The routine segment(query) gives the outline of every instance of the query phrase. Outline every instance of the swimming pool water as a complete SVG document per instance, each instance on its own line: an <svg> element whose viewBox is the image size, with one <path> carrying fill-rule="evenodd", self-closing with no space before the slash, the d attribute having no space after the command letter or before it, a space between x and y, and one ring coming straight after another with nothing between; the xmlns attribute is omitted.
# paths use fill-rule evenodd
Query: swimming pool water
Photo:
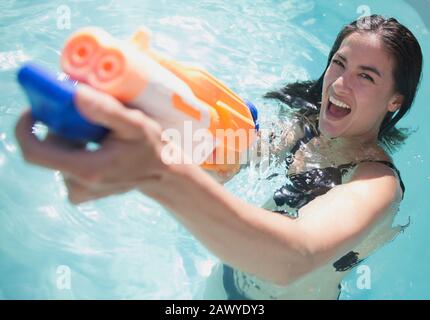
<svg viewBox="0 0 430 320"><path fill-rule="evenodd" d="M75 1L69 4L62 1L20 1L2 0L0 6L0 298L79 299L180 299L201 298L205 280L217 259L201 245L158 204L135 192L74 207L67 202L65 190L58 173L29 165L23 162L13 135L14 125L26 102L15 81L16 68L25 60L36 60L52 70L58 70L59 53L65 40L74 30L87 25L97 25L122 38L129 36L142 24L151 29L153 46L180 61L202 66L224 82L240 95L249 99L259 106L261 116L268 121L274 117L277 106L262 99L264 92L291 81L317 78L323 70L328 52L340 27L367 12L394 16L411 29L420 41L425 61L423 80L412 111L400 124L418 129L394 157L406 185L405 197L395 223L404 224L411 220L410 227L393 242L387 245L364 262L371 269L371 289L361 289L356 285L358 274L354 268L343 281L342 299L430 298L429 247L430 205L426 198L430 189L430 130L427 124L430 68L427 62L430 52L429 31L413 7L402 1L371 1L243 1L159 1ZM253 203L260 203L274 189L256 178L250 183L246 171L226 185L229 190ZM65 15L70 12L70 21Z"/></svg>

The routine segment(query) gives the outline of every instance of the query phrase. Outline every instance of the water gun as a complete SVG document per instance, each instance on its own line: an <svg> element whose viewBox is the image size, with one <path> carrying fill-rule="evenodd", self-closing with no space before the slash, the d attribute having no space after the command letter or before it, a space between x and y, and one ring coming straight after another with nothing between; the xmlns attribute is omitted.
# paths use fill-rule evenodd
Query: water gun
<svg viewBox="0 0 430 320"><path fill-rule="evenodd" d="M90 27L79 30L68 39L61 54L61 66L64 72L77 81L85 83L118 99L126 105L140 109L157 121L164 129L173 128L180 132L184 132L184 121L192 122L192 130L206 129L214 141L214 148L207 154L203 154L196 162L206 169L221 170L228 167L226 155L233 153L239 158L240 154L248 149L255 138L258 129L256 108L252 103L243 100L215 78L202 69L186 66L166 58L150 49L149 44L149 34L145 29L139 30L128 42L116 39L100 28ZM100 141L108 133L107 129L91 123L81 117L74 105L74 96L76 89L72 81L60 81L52 74L33 64L26 64L18 71L18 81L25 90L32 106L32 113L34 118L45 123L54 132L70 139L84 141ZM234 136L232 142L228 136L219 136L219 129L224 129L224 132L241 130L245 134ZM221 164L215 161L217 154L223 154Z"/></svg>

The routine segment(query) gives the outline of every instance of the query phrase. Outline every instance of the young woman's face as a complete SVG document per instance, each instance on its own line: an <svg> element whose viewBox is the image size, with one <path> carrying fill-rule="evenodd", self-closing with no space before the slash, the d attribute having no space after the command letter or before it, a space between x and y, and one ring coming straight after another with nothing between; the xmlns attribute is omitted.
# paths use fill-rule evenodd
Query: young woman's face
<svg viewBox="0 0 430 320"><path fill-rule="evenodd" d="M334 55L324 77L322 96L322 101L319 119L319 128L322 133L329 138L340 137L356 137L366 139L366 141L377 139L380 125L388 110L393 112L400 107L403 98L395 93L393 76L394 60L386 51L378 35L354 33L344 39L339 49Z"/></svg>

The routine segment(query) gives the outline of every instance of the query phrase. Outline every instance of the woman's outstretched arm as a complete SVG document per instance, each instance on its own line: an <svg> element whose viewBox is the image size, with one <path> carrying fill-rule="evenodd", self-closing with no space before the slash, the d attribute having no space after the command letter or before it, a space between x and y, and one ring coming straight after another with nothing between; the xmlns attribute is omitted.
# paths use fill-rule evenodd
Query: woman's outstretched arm
<svg viewBox="0 0 430 320"><path fill-rule="evenodd" d="M325 195L318 197L299 211L300 218L293 220L278 214L251 205L229 193L198 168L184 166L176 168L165 181L165 185L160 184L155 188L143 188L142 191L157 200L171 211L180 222L198 239L224 262L244 271L281 285L286 285L324 264L335 261L357 245L398 200L400 187L394 174L389 168L377 163L367 163L359 166L351 182L334 188Z"/></svg>
<svg viewBox="0 0 430 320"><path fill-rule="evenodd" d="M386 214L397 198L398 183L392 170L377 163L367 163L360 165L351 182L334 188L325 195L318 197L300 210L300 219L293 220L251 205L229 193L196 165L171 164L162 157L163 149L169 146L173 154L181 151L161 140L161 127L138 110L128 109L115 99L85 86L78 88L77 103L80 112L91 121L110 128L112 132L97 151L71 148L52 138L40 142L32 133L33 120L28 110L21 116L16 127L16 136L25 159L31 163L61 171L64 176L71 202L77 203L138 189L161 203L200 241L223 261L237 268L278 284L286 285L325 263L338 258L360 241L380 218Z"/></svg>

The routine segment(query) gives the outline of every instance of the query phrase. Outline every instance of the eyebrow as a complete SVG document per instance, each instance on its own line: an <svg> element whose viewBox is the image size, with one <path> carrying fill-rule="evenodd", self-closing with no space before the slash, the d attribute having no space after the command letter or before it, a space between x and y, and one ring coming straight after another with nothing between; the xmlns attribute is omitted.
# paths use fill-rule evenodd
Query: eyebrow
<svg viewBox="0 0 430 320"><path fill-rule="evenodd" d="M376 67L368 66L367 66L362 65L358 67L362 69L362 70L369 71L374 73L380 77L382 78L381 71L380 73ZM345 62L347 62L347 61L346 57L338 53L335 54L339 57L339 58Z"/></svg>

